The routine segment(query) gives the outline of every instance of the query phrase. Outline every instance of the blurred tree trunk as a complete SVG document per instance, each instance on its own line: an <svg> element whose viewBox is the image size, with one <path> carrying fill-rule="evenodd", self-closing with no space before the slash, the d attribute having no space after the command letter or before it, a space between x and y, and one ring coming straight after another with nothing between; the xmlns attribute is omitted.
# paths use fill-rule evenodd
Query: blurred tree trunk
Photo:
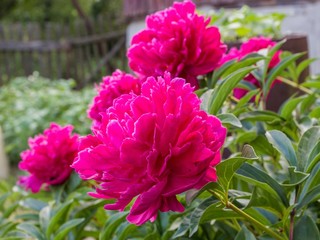
<svg viewBox="0 0 320 240"><path fill-rule="evenodd" d="M93 34L93 29L92 24L89 18L85 13L81 7L78 1L79 0L71 0L72 3L74 7L77 11L79 16L82 18L85 23L85 24L87 31L88 34Z"/></svg>

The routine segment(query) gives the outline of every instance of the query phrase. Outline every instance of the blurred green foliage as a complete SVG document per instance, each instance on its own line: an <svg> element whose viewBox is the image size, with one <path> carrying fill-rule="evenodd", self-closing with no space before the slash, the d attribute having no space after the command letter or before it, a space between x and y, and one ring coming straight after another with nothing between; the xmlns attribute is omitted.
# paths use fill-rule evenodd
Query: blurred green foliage
<svg viewBox="0 0 320 240"><path fill-rule="evenodd" d="M29 77L22 77L14 79L4 86L0 87L0 125L3 130L5 145L5 149L11 162L19 162L19 153L27 148L27 142L28 138L40 133L51 124L49 122L56 122L61 125L72 124L75 128L75 132L82 134L86 134L90 132L90 126L91 122L87 117L86 111L94 94L94 90L92 86L78 91L73 90L75 83L73 80L51 80L40 77L36 74Z"/></svg>
<svg viewBox="0 0 320 240"><path fill-rule="evenodd" d="M48 21L57 22L68 22L73 20L79 18L77 11L70 0L0 0L0 21L35 22L44 22ZM96 17L100 14L106 14L117 17L121 14L122 10L122 1L100 0L77 0L80 6L84 13L88 16Z"/></svg>
<svg viewBox="0 0 320 240"><path fill-rule="evenodd" d="M222 37L224 41L230 42L241 41L245 41L253 37L259 36L263 36L273 38L277 38L281 37L281 24L284 19L286 15L282 13L258 13L249 7L248 6L244 6L240 9L230 11L222 9L222 10L217 11L209 13L211 20L211 24L218 26Z"/></svg>

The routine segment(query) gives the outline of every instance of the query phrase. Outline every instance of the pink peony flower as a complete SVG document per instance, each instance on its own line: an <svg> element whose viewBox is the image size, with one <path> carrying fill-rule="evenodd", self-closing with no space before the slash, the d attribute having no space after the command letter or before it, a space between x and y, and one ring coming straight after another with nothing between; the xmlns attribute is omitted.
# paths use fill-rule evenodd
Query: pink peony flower
<svg viewBox="0 0 320 240"><path fill-rule="evenodd" d="M226 130L221 124L219 119L200 110L200 101L194 93L190 84L185 84L185 80L180 78L171 78L169 73L157 80L152 76L143 83L140 96L133 93L123 95L116 99L111 107L103 114L100 129L94 130L94 136L90 135L81 139L79 154L72 166L82 179L94 179L100 184L95 193L90 193L92 197L108 199L112 198L118 200L114 203L106 205L105 208L111 210L123 210L134 199L134 203L127 218L132 223L140 225L149 220L155 221L158 210L164 212L172 210L180 212L184 210L183 205L177 200L176 195L193 188L200 188L209 182L217 179L215 167L221 160L220 151L226 136Z"/></svg>
<svg viewBox="0 0 320 240"><path fill-rule="evenodd" d="M216 68L223 54L226 50L226 46L222 43L219 31L217 27L208 27L210 20L196 14L195 9L195 5L190 1L186 1L181 3L174 3L172 7L155 13L146 18L146 29L135 35L132 40L132 45L128 51L129 65L132 70L144 77L155 76L161 76L167 71L171 73L173 77L183 77L193 86L198 87L197 76L209 73Z"/></svg>
<svg viewBox="0 0 320 240"><path fill-rule="evenodd" d="M277 44L269 38L263 37L256 37L250 39L242 44L239 50L235 48L231 48L228 53L224 55L219 64L220 66L229 61L233 59L240 60L247 56L249 54L253 53L257 53L262 50L269 48L273 48L272 47ZM271 60L269 66L268 65L269 70L270 70L277 65L280 61L280 57L281 51L277 51L276 53ZM248 75L248 76L244 78L244 80L249 82L256 86L257 88L261 88L261 85L259 81L251 74ZM239 99L243 97L248 91L244 89L239 88L235 88L234 91L234 96Z"/></svg>
<svg viewBox="0 0 320 240"><path fill-rule="evenodd" d="M106 111L106 109L113 105L113 100L120 96L120 95L132 92L139 94L140 92L140 80L133 76L125 73L117 69L111 76L107 76L103 78L101 83L97 88L98 94L94 98L91 106L88 111L88 117L94 120L93 126L99 125L101 121L101 113Z"/></svg>
<svg viewBox="0 0 320 240"><path fill-rule="evenodd" d="M62 127L55 123L51 123L50 127L44 131L44 133L29 139L29 149L21 153L22 160L19 164L20 169L29 172L29 176L20 177L19 182L21 185L35 193L39 191L42 184L49 185L58 185L64 183L69 177L72 171L71 165L78 152L78 134L71 135L73 127L70 125Z"/></svg>

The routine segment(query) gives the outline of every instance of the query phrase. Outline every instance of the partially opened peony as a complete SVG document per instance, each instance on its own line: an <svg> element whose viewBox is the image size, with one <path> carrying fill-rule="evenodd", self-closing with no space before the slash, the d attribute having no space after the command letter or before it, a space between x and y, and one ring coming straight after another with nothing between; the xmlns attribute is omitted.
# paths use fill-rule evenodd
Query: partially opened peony
<svg viewBox="0 0 320 240"><path fill-rule="evenodd" d="M134 203L127 218L130 222L140 225L149 220L154 221L159 210L163 212L172 210L180 212L184 210L183 205L177 200L176 195L193 188L200 188L210 181L216 181L215 167L221 160L220 151L226 136L226 130L221 124L219 119L200 110L200 101L189 84L185 84L185 80L180 78L172 78L168 74L157 79L150 77L143 83L140 96L132 93L121 96L115 100L112 106L102 116L102 121L99 129L94 129L94 136L90 135L81 139L79 154L72 166L79 174L82 179L95 179L100 186L90 195L97 198L116 199L116 203L106 205L105 208L111 210L123 210L134 199Z"/></svg>
<svg viewBox="0 0 320 240"><path fill-rule="evenodd" d="M73 127L70 125L63 127L51 122L50 127L44 131L44 133L29 139L29 149L21 153L22 160L19 164L20 169L28 172L29 176L20 177L19 183L27 189L29 189L33 192L38 192L43 184L47 186L50 185L56 185L64 183L69 177L72 171L71 165L78 152L78 135L72 135L72 131Z"/></svg>
<svg viewBox="0 0 320 240"><path fill-rule="evenodd" d="M272 48L277 43L268 38L262 36L260 37L255 37L250 39L242 44L239 50L235 48L231 48L228 53L224 55L220 62L220 65L224 64L224 63L233 59L238 60L240 60L252 53L258 53L265 50ZM281 51L277 51L271 60L269 65L268 68L270 70L277 65L280 61L280 57ZM249 74L244 80L251 83L252 84L258 88L261 88L261 83L251 74ZM244 89L239 88L235 88L234 91L234 96L239 99L243 97L248 91Z"/></svg>
<svg viewBox="0 0 320 240"><path fill-rule="evenodd" d="M206 19L195 12L195 5L190 1L186 1L181 3L175 2L172 7L148 16L146 20L146 29L135 35L132 40L131 46L128 51L129 67L142 77L155 76L162 76L165 71L169 71L173 77L183 77L193 86L198 87L197 76L206 74L215 69L226 49L226 46L221 41L220 33L217 27L212 26L208 26L210 19Z"/></svg>
<svg viewBox="0 0 320 240"><path fill-rule="evenodd" d="M101 117L100 113L105 112L107 108L113 105L113 100L120 96L120 95L130 93L131 91L139 95L141 85L140 80L130 74L128 74L117 69L111 76L107 76L103 78L101 83L97 88L97 92L99 93L95 96L91 105L88 112L88 116L93 120L93 126L99 125L101 121Z"/></svg>

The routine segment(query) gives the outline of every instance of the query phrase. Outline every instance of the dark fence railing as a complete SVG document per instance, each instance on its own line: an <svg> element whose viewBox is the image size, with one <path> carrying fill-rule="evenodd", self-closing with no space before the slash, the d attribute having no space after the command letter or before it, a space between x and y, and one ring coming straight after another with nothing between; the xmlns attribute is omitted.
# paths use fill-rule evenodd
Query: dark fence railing
<svg viewBox="0 0 320 240"><path fill-rule="evenodd" d="M124 67L117 64L124 64L125 48L125 29L122 27L111 26L111 20L102 16L96 19L91 19L92 24L90 29L83 21L79 20L68 24L46 23L42 25L36 23L20 24L22 23L0 24L0 85L12 78L18 76L30 75L34 71L38 71L42 76L54 79L61 78L75 78L79 88L90 82L95 81L104 75L109 74L117 67ZM116 31L111 29L117 29Z"/></svg>
<svg viewBox="0 0 320 240"><path fill-rule="evenodd" d="M131 19L144 17L146 15L165 8L171 6L175 1L180 2L184 0L124 0L124 14L127 18ZM309 2L316 2L320 0L193 0L193 2L199 6L202 5L210 5L214 7L240 7L244 5L248 5L253 7L256 6L267 6L289 4L295 4Z"/></svg>

